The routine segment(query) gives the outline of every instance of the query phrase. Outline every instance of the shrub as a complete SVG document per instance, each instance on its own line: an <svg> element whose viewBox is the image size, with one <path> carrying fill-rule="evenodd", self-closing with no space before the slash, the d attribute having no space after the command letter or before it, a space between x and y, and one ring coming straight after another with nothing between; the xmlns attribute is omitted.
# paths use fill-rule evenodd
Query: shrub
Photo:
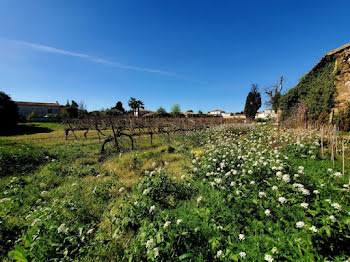
<svg viewBox="0 0 350 262"><path fill-rule="evenodd" d="M17 106L8 95L3 92L0 91L0 123L1 121L0 135L7 135L11 133L16 127L19 119L18 111L18 107Z"/></svg>

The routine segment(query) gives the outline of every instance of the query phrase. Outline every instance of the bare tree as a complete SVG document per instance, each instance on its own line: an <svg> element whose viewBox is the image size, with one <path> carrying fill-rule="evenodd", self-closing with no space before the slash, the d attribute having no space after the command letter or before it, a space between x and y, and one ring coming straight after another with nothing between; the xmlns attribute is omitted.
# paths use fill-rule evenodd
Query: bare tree
<svg viewBox="0 0 350 262"><path fill-rule="evenodd" d="M284 80L283 74L280 78L279 82L278 82L275 84L265 88L264 91L264 93L268 96L269 100L266 103L267 106L271 106L276 113L278 109L280 104L281 92L283 88L283 83L285 79Z"/></svg>

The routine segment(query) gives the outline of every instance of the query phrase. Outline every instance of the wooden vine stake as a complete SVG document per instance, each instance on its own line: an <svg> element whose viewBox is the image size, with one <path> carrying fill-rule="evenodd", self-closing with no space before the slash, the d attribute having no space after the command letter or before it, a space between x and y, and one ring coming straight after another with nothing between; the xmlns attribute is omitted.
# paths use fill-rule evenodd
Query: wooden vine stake
<svg viewBox="0 0 350 262"><path fill-rule="evenodd" d="M342 164L343 164L342 166L343 176L345 176L345 151L344 138L342 141L342 162L343 160Z"/></svg>
<svg viewBox="0 0 350 262"><path fill-rule="evenodd" d="M322 158L324 158L324 154L323 141L323 126L321 129L321 150Z"/></svg>
<svg viewBox="0 0 350 262"><path fill-rule="evenodd" d="M334 144L335 140L334 135L334 129L333 131L333 135L331 141L332 152L330 153L332 153L331 156L333 164L333 170L335 167L335 163L334 148Z"/></svg>

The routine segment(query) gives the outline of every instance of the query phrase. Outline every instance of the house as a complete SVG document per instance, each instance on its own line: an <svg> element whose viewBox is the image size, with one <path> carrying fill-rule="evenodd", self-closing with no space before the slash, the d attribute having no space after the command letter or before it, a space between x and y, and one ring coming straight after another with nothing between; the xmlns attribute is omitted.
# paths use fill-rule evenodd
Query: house
<svg viewBox="0 0 350 262"><path fill-rule="evenodd" d="M233 116L233 114L231 113L223 113L220 115L224 118L232 118Z"/></svg>
<svg viewBox="0 0 350 262"><path fill-rule="evenodd" d="M56 101L56 103L51 103L31 102L15 101L18 107L19 116L26 119L32 112L35 112L36 116L37 117L42 118L55 117L59 117L61 112L61 108L60 104Z"/></svg>
<svg viewBox="0 0 350 262"><path fill-rule="evenodd" d="M192 112L194 111L185 111L187 112L182 112L182 114L186 117L197 117L200 115L197 113Z"/></svg>
<svg viewBox="0 0 350 262"><path fill-rule="evenodd" d="M223 112L222 117L226 119L241 120L246 120L246 116L244 114L240 113L224 113Z"/></svg>
<svg viewBox="0 0 350 262"><path fill-rule="evenodd" d="M148 112L150 113L146 113L142 115L142 117L147 118L157 117L157 112Z"/></svg>
<svg viewBox="0 0 350 262"><path fill-rule="evenodd" d="M137 110L134 112L134 116L140 116L140 117L146 114L153 113L153 111L142 109L138 110L140 111Z"/></svg>
<svg viewBox="0 0 350 262"><path fill-rule="evenodd" d="M217 109L216 110L210 111L206 114L212 116L220 116L221 118L222 114L227 113L223 110Z"/></svg>
<svg viewBox="0 0 350 262"><path fill-rule="evenodd" d="M262 112L258 112L255 117L255 119L259 119L268 120L276 118L276 114L274 110L272 109L266 109L266 110Z"/></svg>

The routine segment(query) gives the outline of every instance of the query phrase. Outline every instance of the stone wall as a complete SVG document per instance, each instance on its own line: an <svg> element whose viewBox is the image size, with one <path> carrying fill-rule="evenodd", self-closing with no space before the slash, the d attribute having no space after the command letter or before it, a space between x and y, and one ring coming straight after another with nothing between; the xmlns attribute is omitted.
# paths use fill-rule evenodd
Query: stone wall
<svg viewBox="0 0 350 262"><path fill-rule="evenodd" d="M335 53L336 61L334 70L335 74L335 79L334 84L336 89L335 106L335 113L339 112L339 110L342 110L346 108L346 104L350 102L350 48L347 48L342 51L336 54Z"/></svg>

